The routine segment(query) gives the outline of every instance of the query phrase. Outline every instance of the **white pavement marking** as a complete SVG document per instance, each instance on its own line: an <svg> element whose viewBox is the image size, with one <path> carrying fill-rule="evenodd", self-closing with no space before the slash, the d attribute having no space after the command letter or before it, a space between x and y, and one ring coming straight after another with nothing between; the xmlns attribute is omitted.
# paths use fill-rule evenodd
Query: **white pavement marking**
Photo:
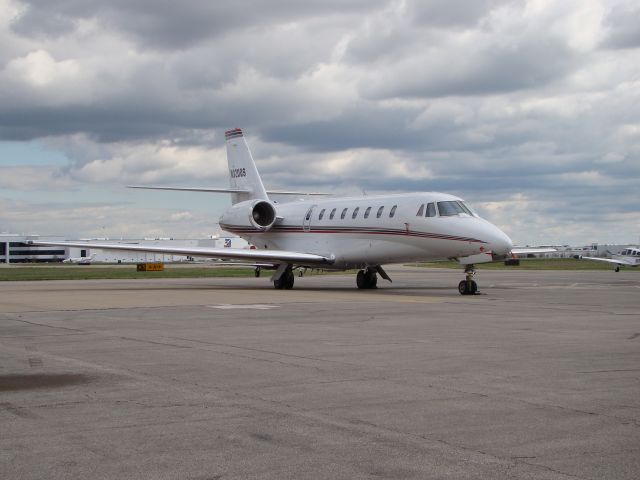
<svg viewBox="0 0 640 480"><path fill-rule="evenodd" d="M281 307L279 305L263 304L222 304L220 305L210 305L209 308L213 308L226 310L237 309L265 310Z"/></svg>

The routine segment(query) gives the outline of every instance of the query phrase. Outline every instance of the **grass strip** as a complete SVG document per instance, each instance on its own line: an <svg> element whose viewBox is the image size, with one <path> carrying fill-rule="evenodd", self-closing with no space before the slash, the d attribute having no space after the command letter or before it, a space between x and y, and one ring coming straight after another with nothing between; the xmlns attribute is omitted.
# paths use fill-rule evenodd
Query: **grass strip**
<svg viewBox="0 0 640 480"><path fill-rule="evenodd" d="M511 265L506 265L502 262L483 263L475 264L476 269L499 270L563 270L570 271L593 270L608 270L613 271L615 265L601 262L569 258L562 258L558 259L520 259L520 265L515 266ZM461 265L455 261L437 261L439 262L417 263L407 264L412 266L434 268L449 268L460 269ZM640 271L638 268L628 268L622 267L620 271Z"/></svg>
<svg viewBox="0 0 640 480"><path fill-rule="evenodd" d="M254 275L254 269L245 267L174 267L167 265L163 271L137 272L135 264L123 266L81 265L60 265L40 266L22 265L4 266L0 268L0 281L26 281L49 280L115 279L145 279L168 278L194 278L217 277L246 277Z"/></svg>

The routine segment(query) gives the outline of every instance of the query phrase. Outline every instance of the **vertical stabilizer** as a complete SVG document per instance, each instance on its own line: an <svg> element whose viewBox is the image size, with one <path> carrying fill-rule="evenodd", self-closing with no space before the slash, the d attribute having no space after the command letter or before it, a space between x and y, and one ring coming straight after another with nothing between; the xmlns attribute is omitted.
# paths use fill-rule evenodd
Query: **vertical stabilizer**
<svg viewBox="0 0 640 480"><path fill-rule="evenodd" d="M225 132L227 156L230 178L230 187L249 190L249 193L232 193L232 205L246 200L257 199L269 200L260 177L247 143L240 128L236 128Z"/></svg>

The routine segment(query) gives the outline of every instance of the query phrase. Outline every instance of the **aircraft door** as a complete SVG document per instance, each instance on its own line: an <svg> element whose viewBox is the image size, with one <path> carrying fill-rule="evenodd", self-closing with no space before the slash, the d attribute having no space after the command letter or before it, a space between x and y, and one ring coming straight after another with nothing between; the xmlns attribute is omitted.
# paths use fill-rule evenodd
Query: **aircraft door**
<svg viewBox="0 0 640 480"><path fill-rule="evenodd" d="M303 220L303 231L308 232L310 231L311 218L312 218L313 211L316 206L317 205L312 205L307 211Z"/></svg>

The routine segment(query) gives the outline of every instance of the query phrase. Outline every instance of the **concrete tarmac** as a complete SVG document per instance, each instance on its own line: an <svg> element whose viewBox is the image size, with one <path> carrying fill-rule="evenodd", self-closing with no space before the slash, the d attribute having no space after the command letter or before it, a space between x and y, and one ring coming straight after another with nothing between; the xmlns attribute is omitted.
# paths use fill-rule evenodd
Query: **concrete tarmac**
<svg viewBox="0 0 640 480"><path fill-rule="evenodd" d="M293 291L275 291L266 278L220 278L169 280L21 282L0 282L0 475L1 479L253 479L451 478L456 479L640 479L640 275L634 272L481 271L477 279L482 295L460 296L456 288L462 273L449 270L396 267L387 269L395 282L380 281L376 291L357 291L353 274L298 277Z"/></svg>

